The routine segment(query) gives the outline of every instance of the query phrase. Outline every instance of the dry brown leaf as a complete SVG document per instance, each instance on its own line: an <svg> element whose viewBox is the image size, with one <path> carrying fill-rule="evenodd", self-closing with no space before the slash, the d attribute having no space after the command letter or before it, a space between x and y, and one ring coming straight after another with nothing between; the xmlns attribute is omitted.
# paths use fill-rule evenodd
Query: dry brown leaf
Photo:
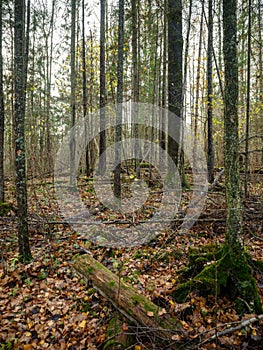
<svg viewBox="0 0 263 350"><path fill-rule="evenodd" d="M31 350L32 349L32 345L31 344L28 344L24 345L23 349L26 350Z"/></svg>
<svg viewBox="0 0 263 350"><path fill-rule="evenodd" d="M86 326L87 321L85 320L83 320L79 325L80 328L85 328Z"/></svg>
<svg viewBox="0 0 263 350"><path fill-rule="evenodd" d="M148 311L147 314L147 316L152 317L154 317L154 312L150 311Z"/></svg>
<svg viewBox="0 0 263 350"><path fill-rule="evenodd" d="M167 313L165 309L164 308L158 311L158 315L161 316Z"/></svg>
<svg viewBox="0 0 263 350"><path fill-rule="evenodd" d="M127 323L123 323L122 326L122 330L124 331L128 331L128 324Z"/></svg>
<svg viewBox="0 0 263 350"><path fill-rule="evenodd" d="M135 345L134 350L142 350L142 349L141 345Z"/></svg>

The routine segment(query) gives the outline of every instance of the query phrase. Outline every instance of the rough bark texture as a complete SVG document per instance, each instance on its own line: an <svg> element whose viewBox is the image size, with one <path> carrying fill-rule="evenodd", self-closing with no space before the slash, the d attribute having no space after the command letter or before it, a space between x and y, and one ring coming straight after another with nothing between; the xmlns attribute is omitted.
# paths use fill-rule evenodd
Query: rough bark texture
<svg viewBox="0 0 263 350"><path fill-rule="evenodd" d="M14 32L15 36L14 45L14 54L15 58L14 63L14 80L15 102L14 109L15 113L14 117L15 153L16 183L17 211L18 223L18 236L19 254L21 261L26 262L31 259L31 255L29 243L27 216L27 196L26 173L25 144L24 130L25 126L25 61L24 52L25 48L24 17L25 9L23 0L15 0L15 25Z"/></svg>
<svg viewBox="0 0 263 350"><path fill-rule="evenodd" d="M236 0L224 0L223 5L223 18L224 40L223 51L224 49L225 77L225 82L224 103L225 107L224 114L224 154L226 191L227 213L227 243L235 252L235 248L240 248L242 244L241 242L242 226L241 193L239 170L239 147L238 124L238 73L237 50L237 39L236 35L237 31L236 6Z"/></svg>
<svg viewBox="0 0 263 350"><path fill-rule="evenodd" d="M89 255L85 255L76 258L73 266L79 273L87 279L92 281L95 288L99 290L101 294L111 301L113 305L131 321L139 325L151 328L167 339L170 337L169 330L175 331L177 326L177 321L173 319L158 316L160 308L145 297L141 295L132 287L123 281L117 276Z"/></svg>

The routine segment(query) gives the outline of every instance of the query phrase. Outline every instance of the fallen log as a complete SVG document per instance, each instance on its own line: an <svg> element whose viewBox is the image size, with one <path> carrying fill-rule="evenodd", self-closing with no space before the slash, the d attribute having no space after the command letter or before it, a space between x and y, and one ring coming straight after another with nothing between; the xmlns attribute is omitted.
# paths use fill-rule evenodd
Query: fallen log
<svg viewBox="0 0 263 350"><path fill-rule="evenodd" d="M83 277L87 280L91 281L94 287L98 290L100 294L107 298L114 306L119 311L128 319L136 325L146 327L150 331L154 331L155 335L159 336L163 339L171 340L173 334L180 332L181 325L179 321L165 315L160 316L161 309L159 307L142 295L134 288L123 281L116 275L96 260L90 255L86 255L78 256L75 260L73 264L74 269Z"/></svg>

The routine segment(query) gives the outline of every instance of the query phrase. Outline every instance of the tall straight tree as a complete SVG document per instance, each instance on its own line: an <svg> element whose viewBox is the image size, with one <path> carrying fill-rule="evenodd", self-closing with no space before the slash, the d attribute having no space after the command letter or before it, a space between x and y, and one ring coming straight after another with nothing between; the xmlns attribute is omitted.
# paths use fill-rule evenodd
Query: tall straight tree
<svg viewBox="0 0 263 350"><path fill-rule="evenodd" d="M261 4L261 0L258 0L257 6L258 10L258 14L257 18L259 31L258 29L258 44L259 50L258 48L259 54L259 69L258 73L259 79L259 100L261 103L261 109L260 128L262 133L261 140L262 144L263 142L263 50L262 45L263 47L262 32L262 20L261 16L262 16ZM263 165L263 147L262 149L261 161Z"/></svg>
<svg viewBox="0 0 263 350"><path fill-rule="evenodd" d="M162 106L161 125L161 129L164 130L166 129L167 117L166 109L167 107L167 0L164 0L163 27L163 51L162 55L163 57L162 78ZM160 132L160 145L164 151L166 148L166 139L165 132ZM164 165L165 161L162 156L161 151L160 153L160 165Z"/></svg>
<svg viewBox="0 0 263 350"><path fill-rule="evenodd" d="M85 22L85 0L82 0L82 93L83 115L83 119L87 118L88 109L87 108L88 104L87 89L87 74L86 67L87 69L86 58L86 43ZM88 178L91 174L90 169L90 161L89 142L86 146L86 174ZM88 129L89 125L87 125L88 123L88 119L85 124L86 130L85 132L87 136L89 131Z"/></svg>
<svg viewBox="0 0 263 350"><path fill-rule="evenodd" d="M100 145L99 150L100 148L99 170L100 174L104 174L106 169L106 143L105 120L105 115L106 93L106 83L105 60L105 16L106 0L101 0L101 5L100 28Z"/></svg>
<svg viewBox="0 0 263 350"><path fill-rule="evenodd" d="M251 276L251 272L244 250L242 236L243 232L242 217L242 206L241 189L239 169L239 146L238 123L238 76L237 41L237 0L223 0L223 32L224 34L223 47L225 70L224 113L224 152L225 174L226 193L227 215L226 221L225 260L228 270L228 277L227 282L232 289L236 292L232 293L239 296L245 301L243 307L246 307L245 303L249 303L252 309L258 312L262 310L259 298L257 292L257 288L254 280Z"/></svg>
<svg viewBox="0 0 263 350"><path fill-rule="evenodd" d="M197 161L197 153L196 155L197 149L197 140L199 112L199 101L201 86L201 57L202 51L203 35L203 31L204 13L205 15L204 8L204 0L202 0L201 20L200 23L199 39L198 56L197 60L198 64L197 63L196 78L196 89L195 102L194 123L194 138L193 157L194 167Z"/></svg>
<svg viewBox="0 0 263 350"><path fill-rule="evenodd" d="M168 134L174 138L169 137L168 142L168 152L174 163L178 166L179 160L179 145L181 137L181 129L182 125L181 121L182 107L182 54L183 48L182 25L182 0L168 0L168 103L169 111L175 114L178 119L169 117L168 122Z"/></svg>
<svg viewBox="0 0 263 350"><path fill-rule="evenodd" d="M208 152L207 156L208 160L208 180L211 184L214 179L214 155L213 132L213 77L212 70L213 48L213 1L209 0L208 23L208 31L207 54L207 126L208 148Z"/></svg>
<svg viewBox="0 0 263 350"><path fill-rule="evenodd" d="M132 68L133 73L132 82L132 86L133 102L135 103L134 110L134 126L135 148L135 167L136 177L140 179L140 164L139 157L140 151L139 138L139 134L138 119L139 111L137 103L139 102L139 64L138 60L139 56L138 52L139 44L138 46L139 34L138 36L139 28L139 19L138 21L139 13L139 4L138 0L132 0L132 7L131 11L132 19Z"/></svg>
<svg viewBox="0 0 263 350"><path fill-rule="evenodd" d="M75 162L75 132L74 128L76 116L76 0L71 0L71 40L70 59L70 63L71 71L70 75L71 87L71 127L74 130L71 130L70 147L70 153L71 157L70 164L71 169L70 170L71 175L70 178L70 185L74 185Z"/></svg>
<svg viewBox="0 0 263 350"><path fill-rule="evenodd" d="M225 166L226 188L227 212L227 239L231 248L240 248L242 245L241 241L242 227L241 194L239 168L239 147L238 124L238 73L237 50L237 42L236 37L237 33L236 22L236 0L223 0L223 22L224 38L223 47L225 68L224 115L224 132Z"/></svg>
<svg viewBox="0 0 263 350"><path fill-rule="evenodd" d="M4 202L4 123L5 115L4 106L3 85L3 64L2 45L2 32L3 34L2 25L2 12L3 8L2 7L3 5L1 0L0 5L0 202Z"/></svg>
<svg viewBox="0 0 263 350"><path fill-rule="evenodd" d="M54 42L53 37L54 39L54 21L56 8L55 4L57 0L52 0L51 9L50 25L49 28L46 39L46 83L47 92L46 103L46 139L47 161L47 169L49 173L52 173L53 167L53 162L51 144L51 98L52 76L52 66L53 60ZM48 42L50 38L50 44Z"/></svg>
<svg viewBox="0 0 263 350"><path fill-rule="evenodd" d="M247 57L247 76L246 107L246 130L245 151L245 181L244 186L245 196L247 197L249 193L248 193L249 171L249 137L250 131L249 133L250 125L250 89L251 83L250 79L251 73L251 26L252 22L251 9L251 0L249 0L248 3L248 35L247 33L248 39L247 48L248 52Z"/></svg>
<svg viewBox="0 0 263 350"><path fill-rule="evenodd" d="M118 56L117 79L117 105L116 116L115 151L115 160L114 183L114 194L116 198L121 199L121 183L120 179L121 171L121 150L120 143L122 139L122 113L123 91L123 69L124 47L124 0L119 0L119 8L118 31Z"/></svg>
<svg viewBox="0 0 263 350"><path fill-rule="evenodd" d="M32 258L30 250L27 217L27 195L26 172L25 141L25 74L26 70L25 63L25 7L24 0L15 0L14 5L14 93L15 97L14 110L14 126L15 148L16 189L17 209L18 227L17 225L18 233L19 259L23 262L27 262Z"/></svg>

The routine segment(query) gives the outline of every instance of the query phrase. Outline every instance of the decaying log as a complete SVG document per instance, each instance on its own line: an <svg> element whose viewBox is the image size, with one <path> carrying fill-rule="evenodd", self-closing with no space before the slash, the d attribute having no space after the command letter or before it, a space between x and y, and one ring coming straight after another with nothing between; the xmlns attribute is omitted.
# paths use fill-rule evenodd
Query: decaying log
<svg viewBox="0 0 263 350"><path fill-rule="evenodd" d="M95 288L113 304L115 308L131 321L139 326L146 327L156 332L163 338L167 339L171 339L172 335L178 331L180 332L180 325L179 321L172 318L167 315L159 316L161 309L132 287L123 281L116 275L96 260L90 255L84 255L76 257L73 266L77 272L87 280L90 280Z"/></svg>

